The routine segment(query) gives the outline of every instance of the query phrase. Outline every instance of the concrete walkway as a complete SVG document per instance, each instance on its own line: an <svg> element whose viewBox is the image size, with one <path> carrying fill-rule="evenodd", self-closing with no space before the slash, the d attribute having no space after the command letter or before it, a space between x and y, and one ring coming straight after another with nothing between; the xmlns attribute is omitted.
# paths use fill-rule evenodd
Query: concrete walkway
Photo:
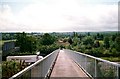
<svg viewBox="0 0 120 79"><path fill-rule="evenodd" d="M51 74L51 78L54 77L85 77L83 78L88 77L82 70L73 60L68 57L70 56L67 56L63 50L61 50L56 61L55 65Z"/></svg>

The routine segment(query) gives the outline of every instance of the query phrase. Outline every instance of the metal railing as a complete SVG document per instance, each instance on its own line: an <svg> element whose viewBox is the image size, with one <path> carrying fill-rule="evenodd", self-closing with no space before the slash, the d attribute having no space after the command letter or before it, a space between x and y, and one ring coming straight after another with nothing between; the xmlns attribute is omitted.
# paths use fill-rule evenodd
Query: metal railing
<svg viewBox="0 0 120 79"><path fill-rule="evenodd" d="M103 59L92 56L78 52L70 50L64 49L65 53L66 53L80 66L90 77L94 78L107 79L105 78L109 79L107 78L112 79L110 78L115 79L120 79L120 64L119 64L105 60L103 60Z"/></svg>
<svg viewBox="0 0 120 79"><path fill-rule="evenodd" d="M8 79L24 79L39 78L43 78L41 79L49 77L47 76L50 75L51 70L54 65L55 61L57 58L59 52L59 48L58 50L56 50L51 53L45 57L43 59L39 60L33 64L29 66L23 70L18 73L14 75L10 78Z"/></svg>

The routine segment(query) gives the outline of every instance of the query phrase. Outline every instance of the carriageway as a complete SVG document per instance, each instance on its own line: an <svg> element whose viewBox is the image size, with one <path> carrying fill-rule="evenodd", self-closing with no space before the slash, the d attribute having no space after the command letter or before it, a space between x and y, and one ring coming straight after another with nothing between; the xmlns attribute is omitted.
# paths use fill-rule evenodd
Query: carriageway
<svg viewBox="0 0 120 79"><path fill-rule="evenodd" d="M59 49L54 51L42 59L29 66L23 70L16 74L11 77L10 79L28 79L32 78L31 79L35 78L40 79L56 79L56 78L60 79L64 78L63 79L69 78L67 79L92 79L96 78L103 79L120 79L120 64L115 63L105 60L95 57L89 55L74 51L66 49L61 50Z"/></svg>

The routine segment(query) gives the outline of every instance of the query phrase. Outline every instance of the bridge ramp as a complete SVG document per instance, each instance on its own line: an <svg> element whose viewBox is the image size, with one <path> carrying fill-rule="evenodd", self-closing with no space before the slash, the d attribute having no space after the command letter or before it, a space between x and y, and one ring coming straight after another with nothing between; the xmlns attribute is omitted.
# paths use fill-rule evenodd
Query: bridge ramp
<svg viewBox="0 0 120 79"><path fill-rule="evenodd" d="M59 54L54 67L50 77L82 77L80 78L85 77L83 78L88 77L84 71L69 57L63 50L60 50Z"/></svg>

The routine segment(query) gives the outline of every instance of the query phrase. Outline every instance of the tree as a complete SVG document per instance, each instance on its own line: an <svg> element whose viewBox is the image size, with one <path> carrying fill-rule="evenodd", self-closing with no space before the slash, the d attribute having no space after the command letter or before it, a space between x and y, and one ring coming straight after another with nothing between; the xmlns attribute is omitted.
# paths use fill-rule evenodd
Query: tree
<svg viewBox="0 0 120 79"><path fill-rule="evenodd" d="M31 52L31 54L33 50L34 52L36 49L36 38L31 36L27 36L25 32L21 33L19 33L16 40L16 45L20 47L20 51L23 52Z"/></svg>
<svg viewBox="0 0 120 79"><path fill-rule="evenodd" d="M101 34L97 33L97 36L95 38L98 40L103 40L104 37L103 34Z"/></svg>
<svg viewBox="0 0 120 79"><path fill-rule="evenodd" d="M36 51L36 38L31 36L30 36L26 38L27 42L26 41L27 46L27 50L32 53L32 51Z"/></svg>
<svg viewBox="0 0 120 79"><path fill-rule="evenodd" d="M78 37L81 41L83 37L80 33Z"/></svg>
<svg viewBox="0 0 120 79"><path fill-rule="evenodd" d="M59 48L59 46L55 44L51 44L53 45L43 45L39 46L38 50L42 53L40 54L44 56L49 54L55 50Z"/></svg>
<svg viewBox="0 0 120 79"><path fill-rule="evenodd" d="M112 35L112 39L111 37L112 41L115 41L116 37L116 35Z"/></svg>
<svg viewBox="0 0 120 79"><path fill-rule="evenodd" d="M104 40L104 45L107 50L110 46L109 39L109 37L105 37Z"/></svg>
<svg viewBox="0 0 120 79"><path fill-rule="evenodd" d="M97 39L99 39L100 35L101 34L97 33Z"/></svg>
<svg viewBox="0 0 120 79"><path fill-rule="evenodd" d="M88 36L83 39L83 43L84 45L88 45L88 44L92 46L93 46L94 42L93 38L89 36Z"/></svg>
<svg viewBox="0 0 120 79"><path fill-rule="evenodd" d="M96 47L100 47L100 44L98 40L96 41L95 42L94 46Z"/></svg>
<svg viewBox="0 0 120 79"><path fill-rule="evenodd" d="M102 33L100 36L100 40L103 40L104 37Z"/></svg>
<svg viewBox="0 0 120 79"><path fill-rule="evenodd" d="M90 36L90 32L88 32L87 35Z"/></svg>
<svg viewBox="0 0 120 79"><path fill-rule="evenodd" d="M73 32L73 37L78 37L78 36L77 32Z"/></svg>
<svg viewBox="0 0 120 79"><path fill-rule="evenodd" d="M120 37L118 37L120 36L116 37L115 42L115 46L116 50L120 52Z"/></svg>
<svg viewBox="0 0 120 79"><path fill-rule="evenodd" d="M71 45L73 42L71 38L69 38L68 41Z"/></svg>
<svg viewBox="0 0 120 79"><path fill-rule="evenodd" d="M54 43L55 42L55 38L50 35L47 33L45 33L42 38L41 40L41 44L44 45L50 45Z"/></svg>

